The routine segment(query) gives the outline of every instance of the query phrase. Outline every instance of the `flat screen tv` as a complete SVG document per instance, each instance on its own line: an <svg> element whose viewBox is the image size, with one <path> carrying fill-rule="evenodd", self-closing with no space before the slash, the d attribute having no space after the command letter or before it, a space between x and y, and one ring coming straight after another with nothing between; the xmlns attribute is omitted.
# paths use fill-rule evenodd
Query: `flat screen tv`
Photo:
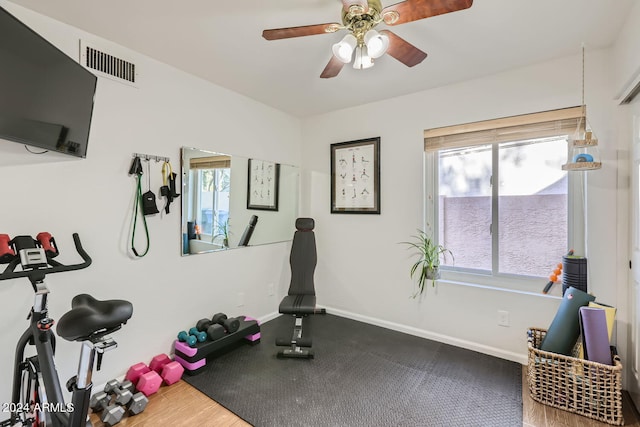
<svg viewBox="0 0 640 427"><path fill-rule="evenodd" d="M86 156L97 78L90 72L24 24L0 6L0 139L3 139L83 158Z"/></svg>

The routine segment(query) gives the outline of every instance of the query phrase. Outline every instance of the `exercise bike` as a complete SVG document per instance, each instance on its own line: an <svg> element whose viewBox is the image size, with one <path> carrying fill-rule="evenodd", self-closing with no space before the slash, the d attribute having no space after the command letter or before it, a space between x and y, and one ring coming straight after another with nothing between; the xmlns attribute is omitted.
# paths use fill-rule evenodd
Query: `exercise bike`
<svg viewBox="0 0 640 427"><path fill-rule="evenodd" d="M19 340L16 348L11 403L3 403L0 411L10 413L9 419L0 422L0 427L19 426L87 427L92 425L88 417L94 362L97 354L97 370L100 370L104 352L116 348L117 344L109 335L122 327L132 315L133 309L131 302L121 300L99 301L87 294L76 295L72 300L72 309L63 315L57 323L56 331L58 336L69 341L76 341L82 343L77 374L66 382L66 389L73 394L70 402L66 404L54 361L56 337L52 330L55 321L48 316L47 304L49 291L45 283L45 275L55 273L82 269L91 265L91 257L83 250L78 234L72 234L76 250L84 262L66 266L54 259L59 253L55 241L49 233L39 233L35 240L30 236L18 236L10 240L6 234L0 234L0 263L9 265L0 275L0 281L25 277L29 279L35 293L33 306L28 316L30 324ZM35 356L25 357L26 346L35 346ZM15 272L19 264L22 268Z"/></svg>

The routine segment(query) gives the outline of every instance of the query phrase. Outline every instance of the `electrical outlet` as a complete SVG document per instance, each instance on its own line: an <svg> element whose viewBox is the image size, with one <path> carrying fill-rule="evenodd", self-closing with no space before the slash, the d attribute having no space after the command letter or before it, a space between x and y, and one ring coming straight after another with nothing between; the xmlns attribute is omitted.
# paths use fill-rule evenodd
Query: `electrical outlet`
<svg viewBox="0 0 640 427"><path fill-rule="evenodd" d="M245 294L243 293L238 293L237 296L237 306L239 307L244 306L244 300Z"/></svg>
<svg viewBox="0 0 640 427"><path fill-rule="evenodd" d="M275 288L273 283L269 283L267 286L268 290L268 296L273 296L275 293Z"/></svg>
<svg viewBox="0 0 640 427"><path fill-rule="evenodd" d="M510 326L509 323L509 312L504 310L498 310L498 325L506 327Z"/></svg>

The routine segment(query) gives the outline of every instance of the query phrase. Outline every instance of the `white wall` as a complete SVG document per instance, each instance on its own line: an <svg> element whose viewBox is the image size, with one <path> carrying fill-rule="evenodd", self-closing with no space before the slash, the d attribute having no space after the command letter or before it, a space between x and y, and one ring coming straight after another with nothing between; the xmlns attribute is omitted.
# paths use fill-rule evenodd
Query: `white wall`
<svg viewBox="0 0 640 427"><path fill-rule="evenodd" d="M615 96L621 95L624 89L628 88L630 84L637 83L640 79L640 53L640 25L640 3L636 2L634 6L631 10L624 25L621 29L613 48L613 60L614 82Z"/></svg>
<svg viewBox="0 0 640 427"><path fill-rule="evenodd" d="M626 371L623 377L625 388L629 390L636 401L639 384L631 382L636 381L637 376L633 367L637 362L637 341L633 334L637 328L633 328L632 323L637 320L633 313L637 311L637 301L632 288L633 278L628 263L631 258L632 244L630 220L631 216L631 202L633 198L629 190L631 179L631 170L633 162L631 151L633 139L633 123L634 119L631 105L617 106L619 176L618 207L618 253L626 255L619 257L618 262L626 274L618 276L617 285L624 323L618 322L618 337L624 337L626 344L624 348L619 349ZM612 49L612 61L614 73L615 98L623 99L634 86L640 82L640 29L640 3L636 2L625 22ZM637 97L633 102L637 105L639 101Z"/></svg>
<svg viewBox="0 0 640 427"><path fill-rule="evenodd" d="M100 299L121 298L131 300L135 313L128 324L114 336L120 348L105 355L102 371L94 375L94 384L102 384L112 377L123 375L129 366L140 361L147 362L156 354L170 351L176 332L191 326L200 318L222 311L230 315L268 316L277 311L278 296L268 296L267 283L273 283L284 289L288 283L289 244L284 243L189 257L181 257L180 199L176 201L170 214L148 217L151 240L150 254L141 259L132 259L127 253L134 186L134 179L127 175L133 152L170 156L175 171L179 168L181 145L292 164L300 164L301 126L299 120L229 91L45 17L38 15L4 0L0 0L0 5L13 13L72 57L77 58L80 37L123 52L137 62L140 72L138 89L103 78L99 79L87 159L82 160L48 154L38 156L29 154L17 143L0 141L0 179L3 183L0 233L34 235L41 231L49 231L54 235L61 250L60 262L75 262L71 233L78 232L94 262L88 269L50 276L50 315L57 319L70 308L70 300L76 294L86 292ZM27 280L0 281L0 343L0 402L9 402L14 344L26 326L33 293ZM57 359L58 370L63 383L76 372L79 345L59 340ZM161 182L160 163L152 165L152 189L157 195ZM237 307L238 293L244 293L244 306Z"/></svg>
<svg viewBox="0 0 640 427"><path fill-rule="evenodd" d="M527 352L526 331L529 326L548 327L560 302L560 298L555 297L441 283L422 300L410 299L414 285L409 277L410 257L405 247L399 244L423 226L423 129L432 128L579 105L581 101L581 56L576 55L475 80L314 117L303 121L304 146L303 151L303 213L315 218L318 241L318 264L316 286L319 302L346 315L523 362ZM603 302L615 305L620 302L614 284L620 272L612 267L616 264L616 201L617 145L609 70L609 51L587 52L586 97L589 120L600 139L603 168L588 175L588 200L590 289ZM348 215L330 214L330 143L381 136L381 215ZM510 314L511 327L498 327L497 310L507 310Z"/></svg>

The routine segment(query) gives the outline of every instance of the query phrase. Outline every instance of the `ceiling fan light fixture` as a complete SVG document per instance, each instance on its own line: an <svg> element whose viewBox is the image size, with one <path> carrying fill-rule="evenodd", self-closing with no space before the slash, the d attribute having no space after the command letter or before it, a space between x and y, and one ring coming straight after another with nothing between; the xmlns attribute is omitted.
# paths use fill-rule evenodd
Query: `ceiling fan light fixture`
<svg viewBox="0 0 640 427"><path fill-rule="evenodd" d="M359 16L364 14L368 12L368 8L363 5L357 4L353 4L349 6L348 13L354 16Z"/></svg>
<svg viewBox="0 0 640 427"><path fill-rule="evenodd" d="M364 69L371 68L374 64L371 57L369 56L366 44L361 46L357 46L355 50L355 57L353 65L353 69Z"/></svg>
<svg viewBox="0 0 640 427"><path fill-rule="evenodd" d="M368 54L371 58L378 58L385 54L388 48L389 44L389 39L387 35L378 33L375 29L371 29L366 32L364 38L364 42L367 48Z"/></svg>
<svg viewBox="0 0 640 427"><path fill-rule="evenodd" d="M391 11L383 12L382 17L384 22L388 25L392 25L394 24L398 21L400 16L398 12L394 10Z"/></svg>
<svg viewBox="0 0 640 427"><path fill-rule="evenodd" d="M335 57L339 60L344 63L349 63L351 60L353 52L356 47L357 43L357 39L351 34L347 34L340 42L333 45L332 47L332 51Z"/></svg>

